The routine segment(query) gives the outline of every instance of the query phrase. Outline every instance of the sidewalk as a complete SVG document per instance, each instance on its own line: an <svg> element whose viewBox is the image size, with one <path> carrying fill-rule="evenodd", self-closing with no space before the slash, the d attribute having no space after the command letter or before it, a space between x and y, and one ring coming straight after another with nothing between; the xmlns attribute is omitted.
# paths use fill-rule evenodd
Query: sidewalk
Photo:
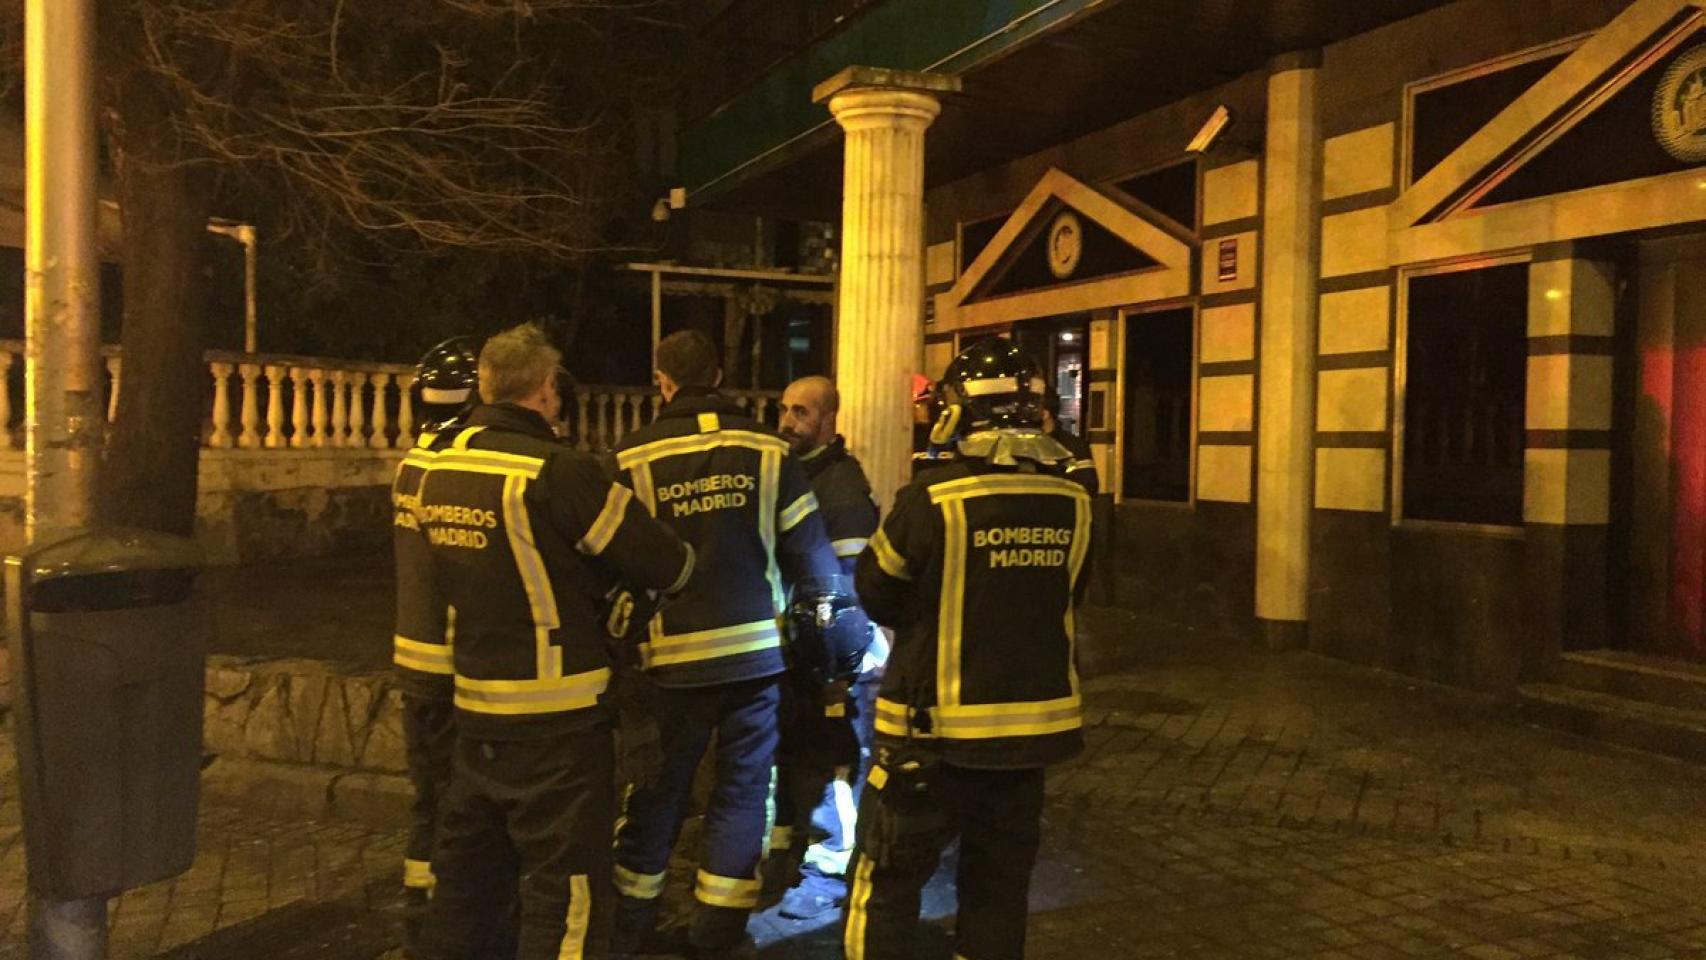
<svg viewBox="0 0 1706 960"><path fill-rule="evenodd" d="M1266 654L1215 640L1143 627L1105 610L1084 619L1089 752L1051 777L1043 856L1034 882L1031 957L1046 960L1134 957L1584 957L1706 957L1706 769L1521 726L1501 704L1304 654ZM342 824L276 821L228 807L204 806L198 861L184 877L128 894L114 905L113 956L253 960L304 957L369 960L395 942L401 835ZM9 755L0 761L0 960L22 958L22 844L17 838L16 784ZM839 957L834 925L796 924L766 912L753 924L766 957ZM951 892L940 877L927 896L927 914L951 915ZM946 958L947 938L934 927L919 956ZM329 621L323 639L341 635Z"/></svg>

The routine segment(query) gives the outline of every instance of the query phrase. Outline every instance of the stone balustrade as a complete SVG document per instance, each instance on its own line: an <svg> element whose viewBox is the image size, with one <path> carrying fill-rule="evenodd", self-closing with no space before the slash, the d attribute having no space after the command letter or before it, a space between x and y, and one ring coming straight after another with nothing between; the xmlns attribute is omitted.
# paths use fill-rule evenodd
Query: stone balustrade
<svg viewBox="0 0 1706 960"><path fill-rule="evenodd" d="M412 445L418 428L412 366L283 355L254 355L210 350L205 357L210 377L208 412L202 435L205 448L252 450L400 449ZM584 451L607 452L626 434L653 420L662 402L654 387L578 384L564 403L562 433ZM24 344L16 339L0 343L0 449L22 447L24 431L22 379ZM762 422L774 424L779 411L776 391L733 390L725 393ZM115 418L123 370L119 348L103 347L108 381L108 420Z"/></svg>

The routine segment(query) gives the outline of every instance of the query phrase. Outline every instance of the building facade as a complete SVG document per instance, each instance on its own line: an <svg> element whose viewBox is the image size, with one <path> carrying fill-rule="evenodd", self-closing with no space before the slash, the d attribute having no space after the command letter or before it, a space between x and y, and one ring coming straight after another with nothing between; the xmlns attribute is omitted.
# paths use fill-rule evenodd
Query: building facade
<svg viewBox="0 0 1706 960"><path fill-rule="evenodd" d="M1468 0L1371 5L1273 1L1252 17L1249 4L991 0L967 4L860 3L682 129L681 172L692 205L824 220L843 210L837 356L857 425L888 429L904 401L878 397L916 369L932 375L975 337L1010 335L1043 361L1063 399L1063 418L1092 442L1104 480L1112 544L1098 584L1105 597L1150 619L1317 651L1442 682L1500 691L1545 673L1564 651L1616 650L1679 660L1706 659L1706 4L1693 0Z"/></svg>

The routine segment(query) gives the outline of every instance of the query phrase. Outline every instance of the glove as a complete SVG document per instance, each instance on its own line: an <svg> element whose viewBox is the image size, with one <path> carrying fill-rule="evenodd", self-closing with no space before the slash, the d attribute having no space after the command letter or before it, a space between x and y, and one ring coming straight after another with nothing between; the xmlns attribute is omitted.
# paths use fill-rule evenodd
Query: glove
<svg viewBox="0 0 1706 960"><path fill-rule="evenodd" d="M638 790L656 785L661 774L663 762L660 728L657 719L655 686L642 672L632 665L621 665L616 668L613 685L616 719L616 758L619 783L631 784Z"/></svg>

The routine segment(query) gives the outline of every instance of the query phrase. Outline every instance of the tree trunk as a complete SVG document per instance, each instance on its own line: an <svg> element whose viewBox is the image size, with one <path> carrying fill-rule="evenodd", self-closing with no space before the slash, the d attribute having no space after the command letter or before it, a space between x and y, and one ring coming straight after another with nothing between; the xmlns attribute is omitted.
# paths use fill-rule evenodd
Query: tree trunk
<svg viewBox="0 0 1706 960"><path fill-rule="evenodd" d="M172 165L169 122L136 98L125 98L114 134L124 235L122 246L123 285L122 384L104 472L103 516L108 522L142 527L188 536L194 533L202 421L210 393L210 373L204 361L204 271L207 261L209 198L192 165Z"/></svg>

